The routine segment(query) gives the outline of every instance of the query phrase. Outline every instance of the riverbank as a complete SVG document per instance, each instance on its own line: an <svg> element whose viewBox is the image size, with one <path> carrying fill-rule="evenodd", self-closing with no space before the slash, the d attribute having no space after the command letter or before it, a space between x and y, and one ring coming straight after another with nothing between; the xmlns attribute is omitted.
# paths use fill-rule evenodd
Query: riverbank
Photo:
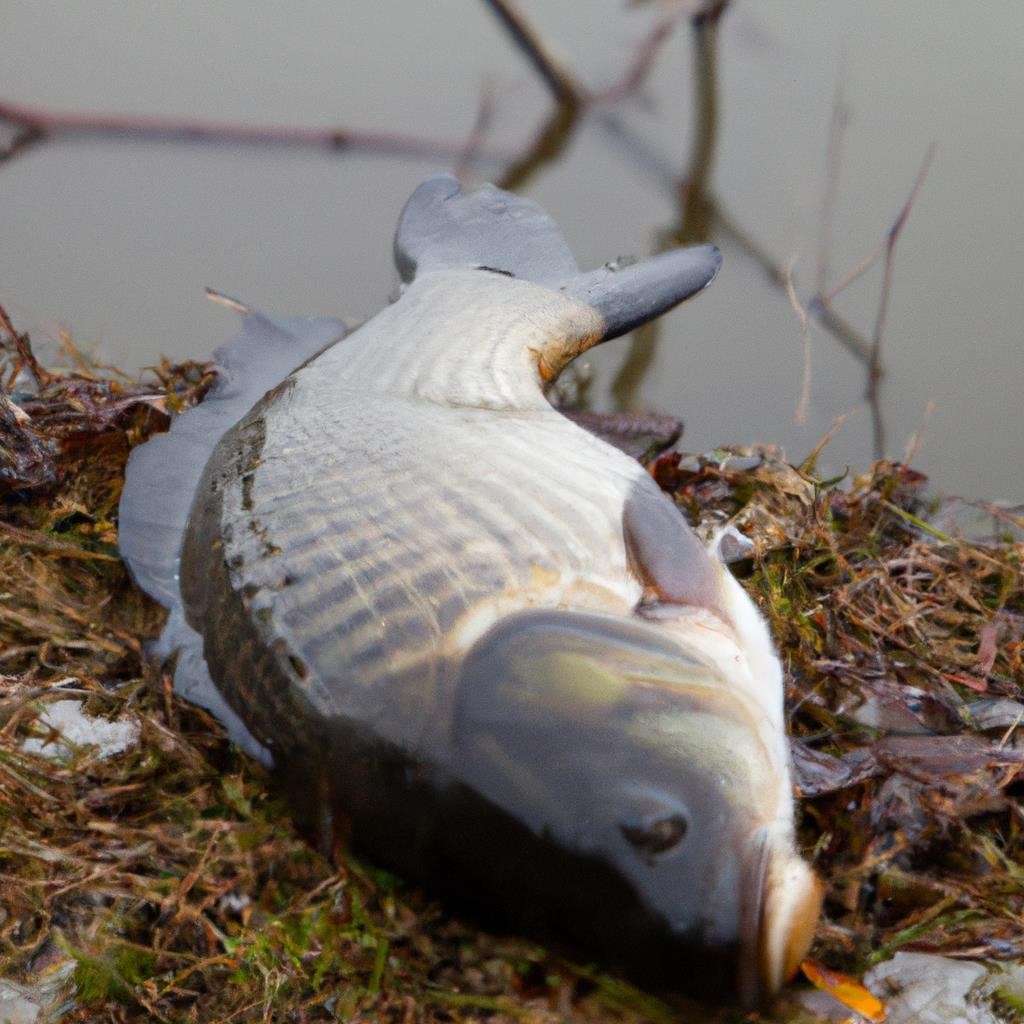
<svg viewBox="0 0 1024 1024"><path fill-rule="evenodd" d="M0 975L1 1017L21 999L25 1020L473 1020L484 1018L669 1021L679 1008L520 939L498 937L454 920L396 879L337 851L332 864L294 830L262 767L231 748L210 716L174 697L169 676L145 660L143 643L158 632L163 613L133 587L117 554L117 504L128 451L200 397L212 378L203 363L164 364L138 381L90 364L67 342L65 371L32 368L26 343L0 369L0 650ZM985 962L1021 959L1024 910L1024 739L1024 520L979 503L971 540L960 532L966 506L942 506L913 469L886 461L838 480L818 480L813 462L793 468L776 452L761 449L659 457L651 471L692 522L707 530L730 522L733 567L767 614L787 669L787 702L800 800L800 839L827 885L826 915L811 954L814 962L857 977L903 950ZM788 1021L810 1009L783 1010Z"/></svg>

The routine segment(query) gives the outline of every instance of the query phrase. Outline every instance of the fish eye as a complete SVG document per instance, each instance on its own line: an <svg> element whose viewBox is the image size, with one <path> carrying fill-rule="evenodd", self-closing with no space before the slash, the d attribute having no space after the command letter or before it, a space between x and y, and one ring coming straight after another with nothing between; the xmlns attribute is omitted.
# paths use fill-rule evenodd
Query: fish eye
<svg viewBox="0 0 1024 1024"><path fill-rule="evenodd" d="M679 813L669 815L651 820L620 823L619 827L625 839L639 852L645 855L650 860L675 848L681 843L687 831L688 823L685 817Z"/></svg>

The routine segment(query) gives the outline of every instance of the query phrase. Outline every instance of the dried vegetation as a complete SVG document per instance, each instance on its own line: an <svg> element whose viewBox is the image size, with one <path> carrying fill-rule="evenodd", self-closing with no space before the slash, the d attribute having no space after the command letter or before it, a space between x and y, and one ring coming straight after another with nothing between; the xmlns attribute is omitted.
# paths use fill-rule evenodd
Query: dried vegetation
<svg viewBox="0 0 1024 1024"><path fill-rule="evenodd" d="M116 508L126 455L149 433L166 425L168 411L196 401L210 380L203 365L164 365L138 383L87 365L69 348L72 370L57 376L32 365L25 338L8 357L0 420L0 977L36 986L71 961L75 979L56 998L68 1021L433 1020L507 1019L670 1020L669 1005L522 940L495 937L459 923L391 877L344 857L331 865L296 834L261 768L232 749L208 716L173 697L168 678L145 663L141 642L159 629L160 613L132 587L116 552ZM934 949L955 956L1003 958L1024 956L1024 825L1019 724L1024 713L1024 598L1020 520L1003 514L995 539L970 541L936 527L920 475L885 462L853 481L820 481L809 464L796 470L764 450L656 460L651 470L694 522L732 520L754 545L737 568L768 614L788 668L790 721L801 792L801 838L828 885L827 913L813 956L831 967L855 973L898 949ZM93 717L139 723L139 743L109 758L87 745L54 760L25 750L26 738L57 738L41 719L48 705L71 698Z"/></svg>

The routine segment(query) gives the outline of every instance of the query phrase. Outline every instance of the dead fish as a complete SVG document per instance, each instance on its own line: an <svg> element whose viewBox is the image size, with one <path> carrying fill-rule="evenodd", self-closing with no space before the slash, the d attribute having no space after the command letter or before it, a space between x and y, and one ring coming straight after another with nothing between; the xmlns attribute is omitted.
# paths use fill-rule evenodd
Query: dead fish
<svg viewBox="0 0 1024 1024"><path fill-rule="evenodd" d="M356 847L403 874L527 929L561 937L617 968L670 987L760 1004L793 973L811 941L820 906L819 884L795 849L790 762L783 721L781 668L763 619L713 549L707 551L640 464L558 414L544 395L567 364L594 345L629 331L704 289L720 268L718 249L702 246L581 273L556 225L535 203L488 186L468 192L444 176L417 187L401 214L395 241L401 296L345 339L337 321L276 321L243 309L243 334L218 354L222 375L209 399L131 456L121 508L121 549L138 583L171 610L161 652L179 651L175 686L215 711L235 738L330 814L343 817Z"/></svg>

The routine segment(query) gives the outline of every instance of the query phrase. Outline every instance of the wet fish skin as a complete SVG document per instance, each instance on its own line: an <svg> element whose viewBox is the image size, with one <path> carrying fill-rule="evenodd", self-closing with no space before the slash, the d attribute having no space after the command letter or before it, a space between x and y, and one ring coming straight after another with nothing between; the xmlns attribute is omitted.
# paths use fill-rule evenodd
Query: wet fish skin
<svg viewBox="0 0 1024 1024"><path fill-rule="evenodd" d="M172 598L173 643L192 644L182 684L231 706L236 737L273 760L292 789L348 818L355 843L409 876L430 877L465 901L501 908L522 926L563 933L613 963L679 987L734 991L750 1006L769 996L792 970L813 930L819 899L813 876L795 853L788 751L782 720L781 671L763 622L747 596L636 462L572 424L549 405L544 390L575 355L699 290L718 268L711 249L581 276L550 220L533 204L491 188L464 194L449 178L420 186L400 221L395 259L406 283L400 300L272 388L219 442L201 472L180 559L181 609ZM152 479L141 456L135 488Z"/></svg>

